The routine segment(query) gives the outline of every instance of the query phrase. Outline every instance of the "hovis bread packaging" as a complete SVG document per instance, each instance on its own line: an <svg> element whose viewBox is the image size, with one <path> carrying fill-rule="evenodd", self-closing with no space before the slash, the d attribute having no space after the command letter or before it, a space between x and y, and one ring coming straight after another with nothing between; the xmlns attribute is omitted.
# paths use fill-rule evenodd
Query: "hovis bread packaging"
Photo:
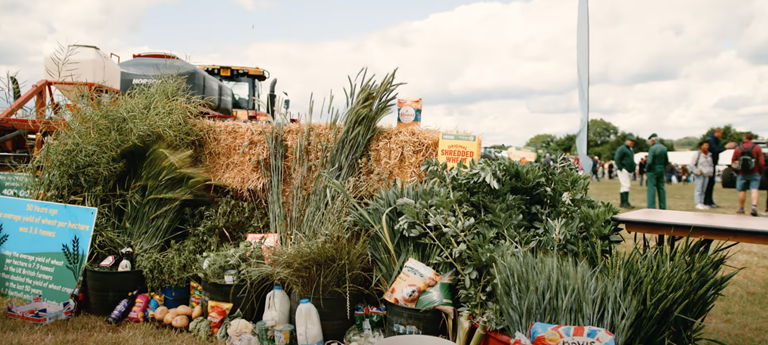
<svg viewBox="0 0 768 345"><path fill-rule="evenodd" d="M421 121L422 107L422 99L421 98L417 99L398 99L397 106L398 104L398 118L397 127L420 126Z"/></svg>

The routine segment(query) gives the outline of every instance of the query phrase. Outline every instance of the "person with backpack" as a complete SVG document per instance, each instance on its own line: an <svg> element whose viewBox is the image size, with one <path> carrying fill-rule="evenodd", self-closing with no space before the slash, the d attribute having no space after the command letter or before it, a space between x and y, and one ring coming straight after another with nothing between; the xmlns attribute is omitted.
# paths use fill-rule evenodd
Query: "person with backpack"
<svg viewBox="0 0 768 345"><path fill-rule="evenodd" d="M666 209L665 173L665 169L669 164L668 152L666 147L661 143L656 133L653 133L648 139L651 146L649 150L646 166L647 186L647 207L651 209L656 209L656 198L658 194L658 201L659 209Z"/></svg>
<svg viewBox="0 0 768 345"><path fill-rule="evenodd" d="M750 214L753 216L758 216L757 207L759 199L759 188L762 173L765 167L765 160L760 146L752 142L754 135L750 132L746 132L743 137L744 141L734 151L731 168L737 173L736 180L736 188L739 193L739 201L740 209L736 212L740 214L745 214L744 206L746 199L746 192L748 189L751 193L752 206Z"/></svg>
<svg viewBox="0 0 768 345"><path fill-rule="evenodd" d="M709 207L705 205L705 195L709 179L714 178L714 167L712 159L712 155L709 151L709 144L707 141L703 141L698 144L699 150L696 154L693 155L690 166L695 185L694 192L694 200L695 208L701 210L709 209Z"/></svg>

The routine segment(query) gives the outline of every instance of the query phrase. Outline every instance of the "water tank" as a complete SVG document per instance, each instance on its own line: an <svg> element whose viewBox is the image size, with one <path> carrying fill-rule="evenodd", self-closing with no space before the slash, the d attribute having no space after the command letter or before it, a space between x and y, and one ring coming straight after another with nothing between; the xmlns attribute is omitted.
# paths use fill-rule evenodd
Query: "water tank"
<svg viewBox="0 0 768 345"><path fill-rule="evenodd" d="M162 53L144 53L134 55L134 58L118 64L122 71L120 81L120 90L124 93L137 86L149 84L157 82L160 77L167 75L175 75L184 78L192 94L205 100L209 109L227 115L231 115L233 94L232 90L217 79L209 75L197 67L184 61L173 55Z"/></svg>
<svg viewBox="0 0 768 345"><path fill-rule="evenodd" d="M84 82L98 84L116 89L120 89L120 67L107 55L102 52L98 47L86 45L69 45L66 51L58 53L59 57L55 57L53 54L45 58L44 63L44 75L46 79L56 81L79 82ZM70 86L60 85L56 87L64 96L70 99L74 98L76 94L76 86Z"/></svg>

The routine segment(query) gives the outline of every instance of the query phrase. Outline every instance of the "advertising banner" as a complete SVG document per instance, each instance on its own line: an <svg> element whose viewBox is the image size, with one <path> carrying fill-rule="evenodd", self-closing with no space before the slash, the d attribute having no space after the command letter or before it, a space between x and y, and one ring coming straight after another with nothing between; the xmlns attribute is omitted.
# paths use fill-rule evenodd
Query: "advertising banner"
<svg viewBox="0 0 768 345"><path fill-rule="evenodd" d="M97 212L96 208L78 206L7 197L0 197L0 295L19 298L31 301L34 296L42 295L42 302L59 303L67 301L80 276L88 254Z"/></svg>

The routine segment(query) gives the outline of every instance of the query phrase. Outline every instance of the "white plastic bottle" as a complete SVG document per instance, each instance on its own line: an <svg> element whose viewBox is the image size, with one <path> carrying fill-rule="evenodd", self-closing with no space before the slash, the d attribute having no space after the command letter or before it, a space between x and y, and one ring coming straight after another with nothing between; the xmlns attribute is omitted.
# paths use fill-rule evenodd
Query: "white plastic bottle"
<svg viewBox="0 0 768 345"><path fill-rule="evenodd" d="M267 294L266 299L264 313L262 319L267 322L273 322L277 325L284 325L289 323L290 319L290 300L288 295L282 290L281 286L275 286L273 290Z"/></svg>
<svg viewBox="0 0 768 345"><path fill-rule="evenodd" d="M323 335L319 315L317 309L310 303L309 299L302 299L299 306L296 311L296 332L299 345L323 345Z"/></svg>

